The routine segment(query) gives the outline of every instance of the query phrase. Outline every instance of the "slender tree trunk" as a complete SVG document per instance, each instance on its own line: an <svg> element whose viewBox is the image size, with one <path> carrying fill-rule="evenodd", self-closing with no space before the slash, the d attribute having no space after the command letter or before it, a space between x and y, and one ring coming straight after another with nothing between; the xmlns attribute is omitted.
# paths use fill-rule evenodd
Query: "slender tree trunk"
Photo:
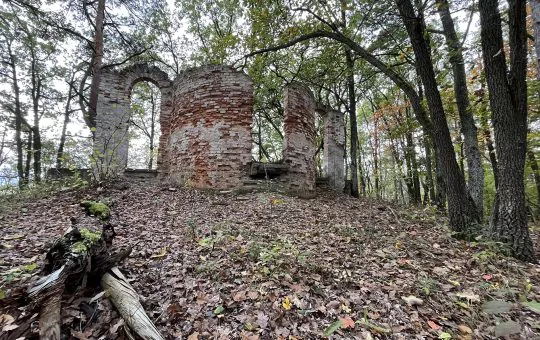
<svg viewBox="0 0 540 340"><path fill-rule="evenodd" d="M539 215L540 209L540 171L536 157L534 152L528 149L527 154L529 161L530 166L533 173L534 178L537 192L537 215Z"/></svg>
<svg viewBox="0 0 540 340"><path fill-rule="evenodd" d="M504 49L501 19L498 7L498 0L479 0L479 6L481 29L481 41L491 107L493 114L493 119L498 167L499 182L491 222L491 228L494 238L509 245L514 256L522 260L535 262L535 255L527 224L527 216L524 185L524 173L527 138L527 94L526 75L527 59L526 0L510 0L508 12L509 20L510 68L508 76Z"/></svg>
<svg viewBox="0 0 540 340"><path fill-rule="evenodd" d="M30 175L30 171L32 163L33 145L33 131L30 126L27 125L28 131L27 143L26 148L26 157L24 171L24 179L25 183L29 183Z"/></svg>
<svg viewBox="0 0 540 340"><path fill-rule="evenodd" d="M410 127L406 133L406 140L407 146L406 148L408 156L410 160L411 169L411 173L414 193L413 200L414 203L419 204L421 203L421 192L419 175L418 166L418 162L416 156L416 147L414 143L413 132ZM411 117L409 108L406 108L405 113L407 121L408 123Z"/></svg>
<svg viewBox="0 0 540 340"><path fill-rule="evenodd" d="M350 143L351 167L351 195L354 197L359 197L358 180L358 155L357 151L358 147L358 133L357 128L356 105L356 98L354 78L354 62L351 51L348 48L345 53L347 68L347 82L349 107L350 125L351 134Z"/></svg>
<svg viewBox="0 0 540 340"><path fill-rule="evenodd" d="M15 121L15 138L17 157L17 165L16 165L18 177L18 184L19 188L23 188L28 184L25 177L24 166L24 152L23 147L24 143L22 137L22 129L24 120L20 98L20 90L16 64L16 58L12 50L12 41L7 40L6 44L10 58L9 63L11 73L12 85L14 96L14 106L13 110Z"/></svg>
<svg viewBox="0 0 540 340"><path fill-rule="evenodd" d="M438 88L428 45L425 38L426 34L423 18L416 16L410 0L395 0L411 41L415 55L418 71L422 80L429 109L430 109L433 126L433 140L436 146L437 163L445 182L448 198L448 211L451 227L462 237L469 236L472 226L480 221L477 210L466 188L465 182L457 163L443 105Z"/></svg>
<svg viewBox="0 0 540 340"><path fill-rule="evenodd" d="M101 76L101 71L103 55L104 24L105 8L105 0L98 0L97 12L96 14L92 62L92 79L90 89L90 94L88 108L88 117L85 117L86 123L91 129L96 127L97 106Z"/></svg>
<svg viewBox="0 0 540 340"><path fill-rule="evenodd" d="M535 42L535 48L537 59L537 80L540 80L540 0L529 0L532 10L533 23ZM534 176L537 189L537 214L540 215L540 173L535 155L533 151L529 149L528 156Z"/></svg>
<svg viewBox="0 0 540 340"><path fill-rule="evenodd" d="M150 98L151 102L151 115L150 136L149 135L150 143L150 155L148 165L148 169L151 170L153 166L154 153L155 145L154 147L155 128L157 112L156 111L156 99L154 95L154 90L150 86L151 96Z"/></svg>
<svg viewBox="0 0 540 340"><path fill-rule="evenodd" d="M485 143L492 168L494 178L495 188L499 187L498 186L498 167L496 154L491 135L490 127L489 126L487 117L483 116L481 118L481 125Z"/></svg>
<svg viewBox="0 0 540 340"><path fill-rule="evenodd" d="M39 109L42 83L40 77L37 64L37 59L32 46L31 51L31 81L32 85L31 94L32 98L33 120L32 132L33 140L33 149L32 147L34 177L34 181L39 182L41 181L41 161L42 149L40 125L40 114Z"/></svg>
<svg viewBox="0 0 540 340"><path fill-rule="evenodd" d="M540 79L540 0L530 0L529 2L532 9L532 13L534 33L535 43L535 48L537 60L537 79Z"/></svg>
<svg viewBox="0 0 540 340"><path fill-rule="evenodd" d="M461 124L461 132L464 138L465 154L467 162L468 183L467 184L468 191L476 206L479 218L482 219L483 215L484 170L482 164L481 152L478 146L478 134L472 112L468 93L465 68L465 64L462 51L463 49L456 32L454 22L450 14L450 12L448 0L436 0L441 21L443 25L443 29L450 56L449 60L452 66L454 85L454 90Z"/></svg>
<svg viewBox="0 0 540 340"><path fill-rule="evenodd" d="M378 148L379 148L378 133L378 121L376 118L374 121L374 125L373 142L372 147L373 163L374 167L373 172L375 191L375 195L377 199L380 198L380 194L379 175L380 177L379 169Z"/></svg>
<svg viewBox="0 0 540 340"><path fill-rule="evenodd" d="M59 144L57 152L56 163L56 167L57 169L61 168L64 161L64 151L66 139L67 126L70 120L71 106L71 101L73 97L74 81L75 73L73 72L69 83L69 87L68 94L64 111L64 116L60 138Z"/></svg>
<svg viewBox="0 0 540 340"><path fill-rule="evenodd" d="M433 204L436 200L435 189L433 177L432 160L432 148L430 144L430 140L428 135L424 131L423 140L425 154L426 176L426 183L427 189L424 195L430 198L426 201L430 203L428 204Z"/></svg>

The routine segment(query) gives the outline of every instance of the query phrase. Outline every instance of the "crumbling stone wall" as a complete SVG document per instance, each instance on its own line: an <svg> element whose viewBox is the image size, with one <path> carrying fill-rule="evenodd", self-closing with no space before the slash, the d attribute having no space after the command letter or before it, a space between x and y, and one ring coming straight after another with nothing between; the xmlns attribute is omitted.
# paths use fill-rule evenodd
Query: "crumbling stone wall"
<svg viewBox="0 0 540 340"><path fill-rule="evenodd" d="M166 73L148 64L137 64L120 71L112 71L104 70L101 77L100 87L97 108L96 127L94 145L94 169L103 176L112 175L124 170L127 166L129 141L128 136L129 121L131 114L131 90L136 83L142 81L149 81L158 87L161 91L161 98L160 121L162 130L167 129L172 105L171 84ZM158 168L163 155L158 155Z"/></svg>
<svg viewBox="0 0 540 340"><path fill-rule="evenodd" d="M249 175L249 167L251 163L253 104L253 85L251 79L243 73L226 66L210 66L184 71L171 83L166 73L155 67L144 64L138 64L119 71L103 71L97 109L95 139L95 150L96 168L103 175L117 174L126 168L128 153L128 131L130 115L130 97L133 86L140 81L150 81L161 90L160 136L157 165L159 177L177 184L203 188L219 189L240 187ZM315 101L309 88L298 83L293 83L285 87L284 102L284 162L288 169L281 179L291 192L306 196L313 196L315 188L316 174L315 154L316 150ZM343 114L327 109L324 113L325 129L324 168L332 186L339 189L343 184L343 166L344 144Z"/></svg>
<svg viewBox="0 0 540 340"><path fill-rule="evenodd" d="M343 191L344 187L344 164L345 142L345 134L344 117L342 112L330 109L322 112L324 127L324 144L323 167L323 172L328 178L329 186L339 191Z"/></svg>
<svg viewBox="0 0 540 340"><path fill-rule="evenodd" d="M315 161L316 143L315 111L316 107L314 97L309 88L299 83L291 83L285 87L284 100L284 162L289 166L288 171L282 179L291 191L306 196L314 195L316 178L316 165Z"/></svg>
<svg viewBox="0 0 540 340"><path fill-rule="evenodd" d="M173 90L175 104L170 116L168 129L162 132L163 144L160 149L166 151L162 158L162 177L179 184L203 188L232 188L241 186L244 179L247 179L251 157L252 140L251 131L253 112L253 87L251 79L243 73L226 66L209 66L183 72L175 81Z"/></svg>

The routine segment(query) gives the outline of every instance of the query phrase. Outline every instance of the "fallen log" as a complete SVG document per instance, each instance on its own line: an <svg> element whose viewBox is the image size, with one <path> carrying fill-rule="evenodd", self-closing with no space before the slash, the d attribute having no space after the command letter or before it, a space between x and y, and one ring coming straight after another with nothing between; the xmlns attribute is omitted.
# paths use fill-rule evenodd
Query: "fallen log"
<svg viewBox="0 0 540 340"><path fill-rule="evenodd" d="M114 229L109 223L104 223L101 232L95 232L84 228L70 227L52 246L48 251L46 257L47 263L43 271L44 275L28 289L27 294L31 299L33 306L40 309L40 339L61 340L61 308L62 296L64 292L70 293L81 287L101 285L123 318L126 324L135 335L143 339L163 339L155 326L146 314L139 301L139 297L122 273L115 266L129 256L131 252L130 247L115 252L109 251L115 234Z"/></svg>
<svg viewBox="0 0 540 340"><path fill-rule="evenodd" d="M113 303L129 328L141 338L145 340L163 340L163 338L144 310L139 300L139 296L122 273L114 266L110 271L104 274L101 280L101 285L108 297Z"/></svg>

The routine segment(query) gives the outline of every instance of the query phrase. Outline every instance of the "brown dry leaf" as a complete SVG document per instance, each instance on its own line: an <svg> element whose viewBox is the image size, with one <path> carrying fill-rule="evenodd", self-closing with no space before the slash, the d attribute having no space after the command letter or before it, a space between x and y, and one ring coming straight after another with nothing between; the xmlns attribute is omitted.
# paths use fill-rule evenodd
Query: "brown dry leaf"
<svg viewBox="0 0 540 340"><path fill-rule="evenodd" d="M8 325L12 324L15 320L11 315L7 314L4 314L0 315L0 325Z"/></svg>
<svg viewBox="0 0 540 340"><path fill-rule="evenodd" d="M243 290L245 291L240 291L236 292L233 296L233 300L236 302L240 302L246 300L246 297L247 291Z"/></svg>
<svg viewBox="0 0 540 340"><path fill-rule="evenodd" d="M442 328L442 327L433 321L429 319L427 323L430 328L434 330L441 330Z"/></svg>
<svg viewBox="0 0 540 340"><path fill-rule="evenodd" d="M249 299L254 300L258 299L259 295L259 293L255 291L251 291L247 294L249 298Z"/></svg>
<svg viewBox="0 0 540 340"><path fill-rule="evenodd" d="M113 326L111 326L109 330L110 334L115 334L117 333L119 328L124 325L124 321L121 317Z"/></svg>
<svg viewBox="0 0 540 340"><path fill-rule="evenodd" d="M458 329L461 333L466 334L472 334L472 332L473 332L471 328L466 325L462 324L458 326Z"/></svg>
<svg viewBox="0 0 540 340"><path fill-rule="evenodd" d="M189 336L188 336L187 340L198 340L199 338L199 332L195 332L193 333Z"/></svg>
<svg viewBox="0 0 540 340"><path fill-rule="evenodd" d="M341 322L341 328L345 329L350 328L354 328L355 326L355 322L348 316L344 316L346 317L340 317L339 319Z"/></svg>

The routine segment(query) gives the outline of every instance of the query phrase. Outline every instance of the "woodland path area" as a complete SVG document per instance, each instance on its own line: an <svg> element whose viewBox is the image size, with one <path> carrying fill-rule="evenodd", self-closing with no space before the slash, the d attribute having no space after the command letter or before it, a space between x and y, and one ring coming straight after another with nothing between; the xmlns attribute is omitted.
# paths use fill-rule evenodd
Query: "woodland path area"
<svg viewBox="0 0 540 340"><path fill-rule="evenodd" d="M495 254L493 243L465 243L452 238L443 218L421 208L407 209L367 199L356 199L320 190L316 199L299 199L270 192L222 193L164 186L153 182L115 182L105 188L63 192L4 208L0 213L0 292L6 296L0 302L1 328L12 329L25 315L33 313L28 306L7 305L10 295L15 295L37 277L48 244L63 233L74 216L82 226L96 226L96 220L85 216L79 204L84 198L109 202L117 235L114 243L133 246L133 252L120 268L140 295L145 309L166 339L315 339L329 336L342 339L411 338L474 339L509 335L514 338L533 339L540 337L540 265L529 265ZM110 302L95 290L63 296L63 331L73 339L123 339L122 321ZM540 249L537 230L533 233L536 249Z"/></svg>

